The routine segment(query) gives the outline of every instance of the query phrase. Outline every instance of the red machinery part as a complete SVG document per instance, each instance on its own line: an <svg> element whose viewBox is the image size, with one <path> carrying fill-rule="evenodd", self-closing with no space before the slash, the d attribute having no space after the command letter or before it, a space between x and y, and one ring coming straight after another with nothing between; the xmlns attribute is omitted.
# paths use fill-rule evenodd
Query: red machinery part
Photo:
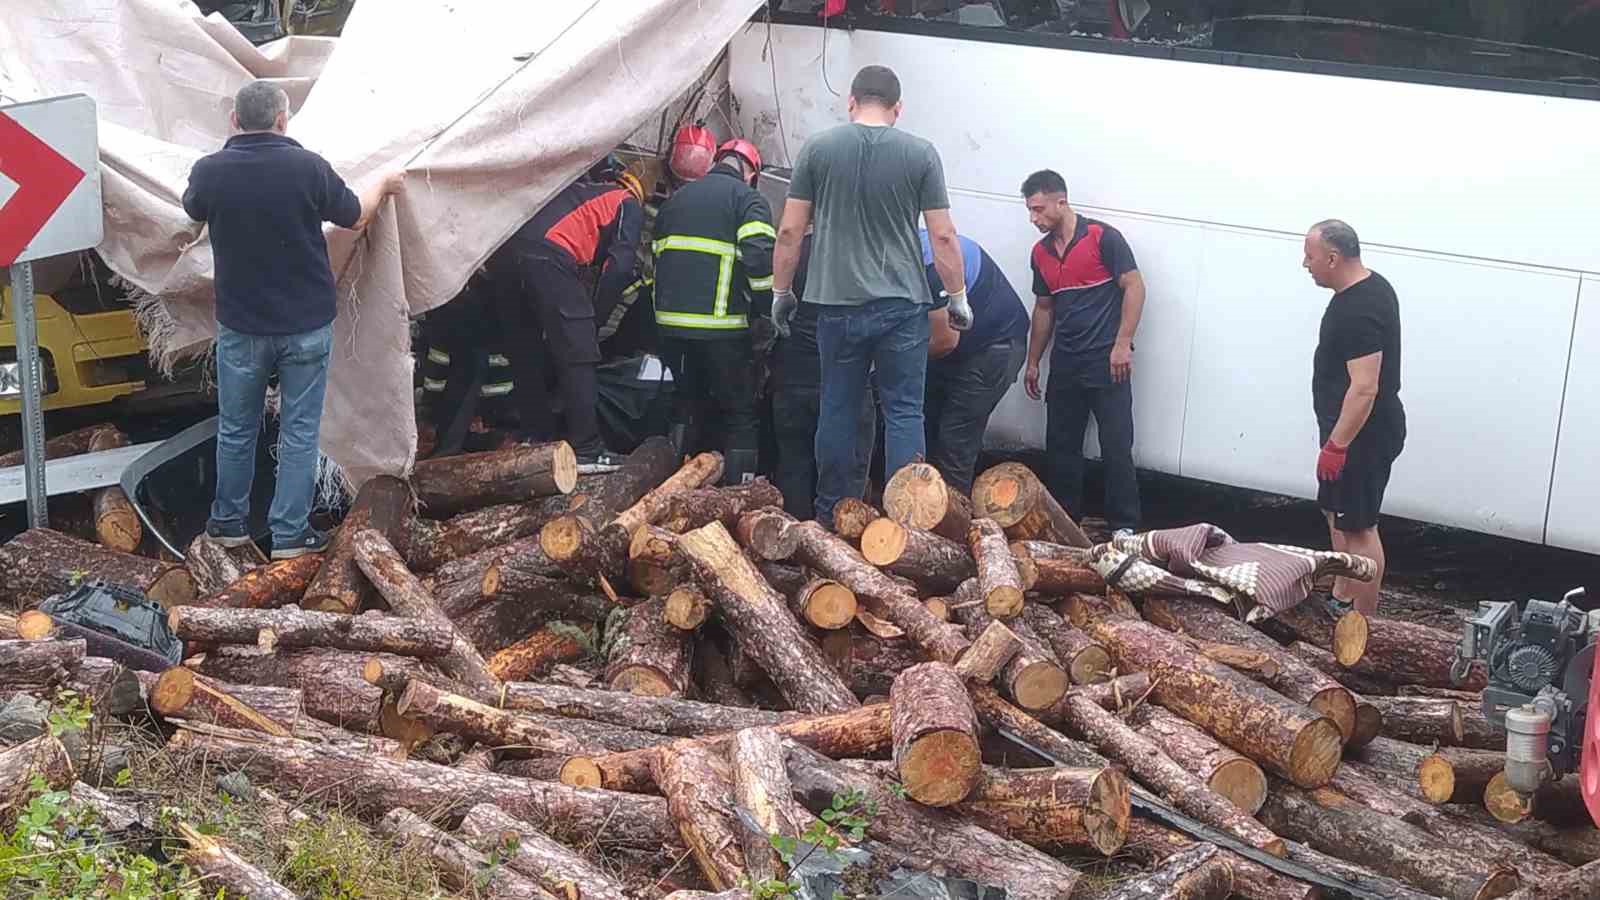
<svg viewBox="0 0 1600 900"><path fill-rule="evenodd" d="M1596 652L1588 700L1588 714L1585 730L1580 768L1580 784L1583 797L1592 819L1600 826L1600 652Z"/></svg>

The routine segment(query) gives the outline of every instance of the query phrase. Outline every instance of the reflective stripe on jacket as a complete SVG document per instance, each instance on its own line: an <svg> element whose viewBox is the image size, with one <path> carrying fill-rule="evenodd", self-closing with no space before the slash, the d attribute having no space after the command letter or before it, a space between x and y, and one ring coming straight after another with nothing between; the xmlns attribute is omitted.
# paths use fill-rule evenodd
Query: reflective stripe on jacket
<svg viewBox="0 0 1600 900"><path fill-rule="evenodd" d="M771 308L772 256L775 239L771 210L764 197L741 179L733 166L717 165L702 179L679 188L662 206L656 223L654 299L657 325L674 336L703 338L743 336L751 316L765 316Z"/></svg>

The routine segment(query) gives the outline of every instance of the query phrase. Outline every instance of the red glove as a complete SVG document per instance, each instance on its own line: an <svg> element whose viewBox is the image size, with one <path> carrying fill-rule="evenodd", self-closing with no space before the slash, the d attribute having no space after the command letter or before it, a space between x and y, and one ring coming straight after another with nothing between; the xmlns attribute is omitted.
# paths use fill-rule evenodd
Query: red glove
<svg viewBox="0 0 1600 900"><path fill-rule="evenodd" d="M1316 470L1319 481L1335 481L1340 478L1347 461L1348 446L1336 444L1331 438L1323 447L1317 459Z"/></svg>

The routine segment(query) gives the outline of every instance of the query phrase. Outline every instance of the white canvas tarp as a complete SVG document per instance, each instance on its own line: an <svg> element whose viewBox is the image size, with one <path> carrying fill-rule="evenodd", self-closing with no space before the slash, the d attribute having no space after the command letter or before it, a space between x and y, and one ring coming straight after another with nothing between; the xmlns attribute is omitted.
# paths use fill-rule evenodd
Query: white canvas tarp
<svg viewBox="0 0 1600 900"><path fill-rule="evenodd" d="M111 268L143 293L153 348L166 359L204 350L214 336L210 248L205 235L179 204L191 165L226 140L232 94L253 77L281 78L298 106L288 134L327 158L356 189L396 165L408 171L406 192L361 235L335 229L329 235L331 262L339 278L340 305L321 445L352 483L408 469L415 441L408 319L452 298L486 256L555 193L686 89L761 4L761 0L409 0L405 3L358 2L340 39L292 38L256 49L223 20L205 18L186 0L5 0L0 23L0 104L83 91L99 102L106 240L99 249Z"/></svg>

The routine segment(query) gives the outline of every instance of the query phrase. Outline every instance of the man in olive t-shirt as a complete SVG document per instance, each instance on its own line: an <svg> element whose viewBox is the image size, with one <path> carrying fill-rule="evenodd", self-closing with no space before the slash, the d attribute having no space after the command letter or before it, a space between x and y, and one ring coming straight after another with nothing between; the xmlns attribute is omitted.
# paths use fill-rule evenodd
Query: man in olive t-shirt
<svg viewBox="0 0 1600 900"><path fill-rule="evenodd" d="M816 519L831 528L833 505L843 497L863 494L866 475L856 462L856 420L870 369L876 368L875 382L884 413L886 471L891 473L925 453L923 402L932 298L923 266L918 217L926 221L937 269L949 301L948 311L941 311L959 331L971 326L972 314L966 298L962 259L938 153L928 141L894 129L901 110L899 79L886 67L868 65L853 80L848 105L851 122L816 135L804 145L796 162L774 254L773 321L783 336L799 306L792 288L801 241L814 216L815 230L805 301L818 306L817 335L822 381L821 407L814 445L818 472Z"/></svg>

